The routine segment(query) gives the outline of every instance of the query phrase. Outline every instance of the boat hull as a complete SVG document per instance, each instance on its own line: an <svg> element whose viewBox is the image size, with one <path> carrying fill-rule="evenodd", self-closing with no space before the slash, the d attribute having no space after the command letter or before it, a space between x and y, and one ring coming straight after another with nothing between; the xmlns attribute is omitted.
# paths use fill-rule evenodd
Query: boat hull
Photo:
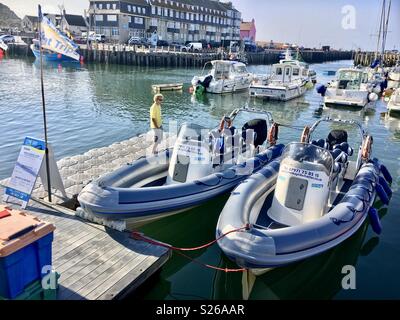
<svg viewBox="0 0 400 320"><path fill-rule="evenodd" d="M288 87L275 87L258 85L254 85L250 86L250 95L251 97L267 99L273 100L284 101L288 101L299 97L303 95L306 91L306 82L305 82L298 86Z"/></svg>
<svg viewBox="0 0 400 320"><path fill-rule="evenodd" d="M78 61L67 56L58 53L54 53L48 52L47 50L43 52L43 58L45 61L54 62L76 62ZM31 49L36 59L40 59L40 50L36 49L33 44L32 46L31 44Z"/></svg>
<svg viewBox="0 0 400 320"><path fill-rule="evenodd" d="M361 227L368 215L369 210L375 201L376 194L375 187L379 179L380 170L376 164L368 163L361 168L351 186L340 201L329 213L315 221L297 226L275 229L251 227L247 230L230 234L218 241L219 246L227 256L241 267L251 269L263 269L284 266L322 253L339 244L351 236ZM273 162L252 176L234 190L234 194L228 201L219 219L216 231L216 237L219 238L224 234L242 227L247 224L246 217L262 197L273 189L276 183L280 166L278 160Z"/></svg>
<svg viewBox="0 0 400 320"><path fill-rule="evenodd" d="M148 159L142 159L124 167L86 186L78 196L78 200L85 211L101 218L119 220L131 220L137 223L143 221L149 221L188 210L210 200L231 190L250 175L260 169L266 164L281 155L284 145L278 145L271 148L244 163L230 168L224 171L210 175L196 181L172 185L164 185L169 166L170 150L156 157ZM113 187L118 183L127 179L134 182L134 187ZM253 165L251 171L243 171L250 163ZM168 160L161 164L156 158Z"/></svg>

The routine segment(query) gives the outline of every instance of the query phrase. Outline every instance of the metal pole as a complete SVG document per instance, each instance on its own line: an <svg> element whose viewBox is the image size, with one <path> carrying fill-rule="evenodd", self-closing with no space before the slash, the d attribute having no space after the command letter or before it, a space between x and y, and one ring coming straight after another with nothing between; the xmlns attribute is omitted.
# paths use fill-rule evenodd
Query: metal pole
<svg viewBox="0 0 400 320"><path fill-rule="evenodd" d="M44 127L45 143L45 151L46 171L47 179L48 197L48 201L52 203L51 186L50 177L49 154L48 146L47 125L46 113L45 98L44 90L43 69L43 54L41 26L42 20L41 22L42 16L41 7L39 4L39 28L38 26L39 34L39 38L40 58L40 62L41 84L41 92L42 98L43 116Z"/></svg>

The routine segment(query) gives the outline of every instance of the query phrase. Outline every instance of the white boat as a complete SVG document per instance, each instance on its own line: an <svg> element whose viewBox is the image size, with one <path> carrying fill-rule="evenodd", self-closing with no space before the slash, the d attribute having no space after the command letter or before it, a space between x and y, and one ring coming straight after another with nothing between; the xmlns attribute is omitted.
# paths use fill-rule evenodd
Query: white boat
<svg viewBox="0 0 400 320"><path fill-rule="evenodd" d="M373 107L378 99L378 95L373 91L374 85L369 80L368 72L362 69L348 68L338 69L337 75L337 79L330 83L323 91L319 91L324 97L324 102L327 107L336 107L334 106L345 107L358 108Z"/></svg>
<svg viewBox="0 0 400 320"><path fill-rule="evenodd" d="M389 112L389 114L396 112L396 113L400 113L400 88L398 88L391 96L390 100L387 107Z"/></svg>
<svg viewBox="0 0 400 320"><path fill-rule="evenodd" d="M192 81L192 84L196 92L206 91L207 92L216 94L229 93L233 93L242 90L248 90L249 87L253 79L253 74L249 73L244 63L236 61L220 60L215 60L207 63L204 67L202 76L195 76ZM208 74L204 75L204 71L209 64L211 64L212 68Z"/></svg>
<svg viewBox="0 0 400 320"><path fill-rule="evenodd" d="M394 89L399 88L400 88L400 63L397 65L388 72L388 88Z"/></svg>
<svg viewBox="0 0 400 320"><path fill-rule="evenodd" d="M4 51L4 52L8 50L8 48L7 44L6 44L2 41L0 41L0 49Z"/></svg>
<svg viewBox="0 0 400 320"><path fill-rule="evenodd" d="M273 64L270 76L261 76L255 79L250 87L250 97L266 98L274 100L287 101L298 97L304 94L307 89L307 83L311 82L308 66L307 64L291 57L289 51L287 51L285 59L281 60L278 64Z"/></svg>

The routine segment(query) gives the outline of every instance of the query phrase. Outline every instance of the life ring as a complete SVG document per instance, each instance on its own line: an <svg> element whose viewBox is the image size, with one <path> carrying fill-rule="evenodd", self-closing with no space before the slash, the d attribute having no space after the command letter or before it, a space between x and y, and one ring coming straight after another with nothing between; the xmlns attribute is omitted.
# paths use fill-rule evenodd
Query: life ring
<svg viewBox="0 0 400 320"><path fill-rule="evenodd" d="M267 138L270 145L271 146L275 146L278 139L279 127L280 126L276 123L274 123L268 133L268 138Z"/></svg>
<svg viewBox="0 0 400 320"><path fill-rule="evenodd" d="M303 143L307 143L309 138L310 132L310 127L306 126L303 131L302 133L300 142Z"/></svg>
<svg viewBox="0 0 400 320"><path fill-rule="evenodd" d="M372 149L373 140L372 136L367 136L367 137L363 145L362 150L362 157L365 161L369 160L371 155Z"/></svg>

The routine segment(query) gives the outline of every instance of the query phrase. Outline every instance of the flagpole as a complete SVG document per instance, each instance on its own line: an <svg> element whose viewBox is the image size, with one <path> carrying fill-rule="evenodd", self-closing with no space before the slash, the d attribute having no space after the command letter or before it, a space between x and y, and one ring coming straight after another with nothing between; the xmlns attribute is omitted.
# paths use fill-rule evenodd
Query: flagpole
<svg viewBox="0 0 400 320"><path fill-rule="evenodd" d="M42 36L42 29L41 25L42 21L42 16L41 5L38 6L39 12L39 37L40 59L40 65L41 87L42 100L43 118L44 125L45 145L45 150L46 172L47 178L48 198L48 202L52 202L51 186L50 177L49 155L48 142L47 128L46 109L44 89L43 68L43 59Z"/></svg>

